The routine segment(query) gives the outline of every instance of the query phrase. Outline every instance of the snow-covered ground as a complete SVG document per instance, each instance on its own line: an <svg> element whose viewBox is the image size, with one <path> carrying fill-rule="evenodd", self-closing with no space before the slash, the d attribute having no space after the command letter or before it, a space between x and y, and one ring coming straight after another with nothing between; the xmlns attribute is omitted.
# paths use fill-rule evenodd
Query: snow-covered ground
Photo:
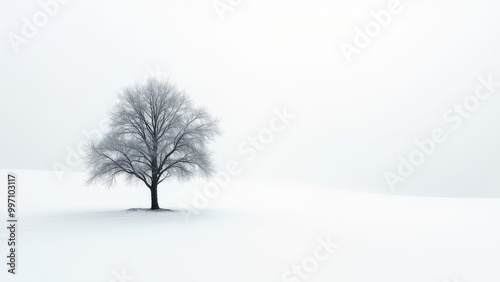
<svg viewBox="0 0 500 282"><path fill-rule="evenodd" d="M163 212L125 211L129 208L146 207L150 204L148 192L145 188L125 188L120 185L110 190L99 187L84 187L81 174L73 174L60 183L52 172L17 171L19 182L19 231L18 276L7 275L5 263L0 272L0 281L46 282L130 282L238 281L267 282L297 281L386 282L500 282L500 199L459 199L402 197L342 192L315 186L263 184L233 182L205 209L191 216L184 212ZM163 187L160 191L160 205L164 208L175 208L189 203L189 198L177 188ZM6 254L6 228L0 230L1 253ZM5 189L0 198L1 217L6 218Z"/></svg>

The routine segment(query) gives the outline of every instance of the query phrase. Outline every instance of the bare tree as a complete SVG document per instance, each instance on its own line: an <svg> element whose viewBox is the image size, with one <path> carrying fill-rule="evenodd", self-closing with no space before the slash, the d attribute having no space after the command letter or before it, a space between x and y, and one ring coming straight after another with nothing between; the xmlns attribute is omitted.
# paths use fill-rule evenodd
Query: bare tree
<svg viewBox="0 0 500 282"><path fill-rule="evenodd" d="M151 210L159 209L157 193L158 185L167 179L172 177L184 180L189 179L197 175L210 176L213 172L213 166L210 153L207 148L207 144L219 133L218 122L203 109L194 107L189 98L183 93L167 82L151 78L145 83L124 89L119 97L119 101L111 114L110 130L101 139L92 141L89 147L86 162L90 172L89 184L97 181L101 181L109 185L113 184L117 176L123 175L130 181L137 180L142 182L151 190Z"/></svg>

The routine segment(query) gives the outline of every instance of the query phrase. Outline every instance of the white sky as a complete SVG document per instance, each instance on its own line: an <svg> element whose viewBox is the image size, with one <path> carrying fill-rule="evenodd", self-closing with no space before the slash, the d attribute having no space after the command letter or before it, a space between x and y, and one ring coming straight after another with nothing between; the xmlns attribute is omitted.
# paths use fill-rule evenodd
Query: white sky
<svg viewBox="0 0 500 282"><path fill-rule="evenodd" d="M30 18L41 9L37 1L0 1L0 90L3 108L0 112L0 167L8 169L50 169L53 162L64 163L67 146L74 148L84 137L82 131L96 128L114 102L119 90L144 78L148 68L158 68L189 93L198 104L204 106L221 119L224 132L215 145L218 166L222 169L229 160L238 160L245 169L240 179L313 183L335 188L383 193L390 193L383 175L386 170L396 171L399 155L407 156L416 148L412 140L426 138L438 127L444 128L450 137L406 182L400 185L396 193L429 196L500 196L500 111L500 92L483 102L462 127L455 131L441 119L444 112L474 92L479 77L491 74L500 81L499 2L486 0L400 1L403 10L348 64L339 47L342 42L352 44L356 26L362 28L372 19L370 12L386 8L389 1L244 1L221 20L212 6L213 0L169 1L70 1L15 54L9 40L9 33L20 34L24 17ZM273 109L285 106L298 117L249 163L237 150L240 143L266 126L273 115Z"/></svg>

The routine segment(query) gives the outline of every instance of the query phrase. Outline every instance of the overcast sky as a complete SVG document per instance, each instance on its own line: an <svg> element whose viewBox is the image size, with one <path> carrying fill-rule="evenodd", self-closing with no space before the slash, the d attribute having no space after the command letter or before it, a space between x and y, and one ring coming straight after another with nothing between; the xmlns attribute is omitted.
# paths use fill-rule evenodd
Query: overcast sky
<svg viewBox="0 0 500 282"><path fill-rule="evenodd" d="M429 196L500 197L500 88L461 117L464 122L460 123L453 106L469 98L481 84L480 77L500 81L500 2L491 0L400 1L399 5L385 1L266 1L260 0L120 1L89 1L71 0L54 11L53 5L45 9L52 13L44 23L44 8L36 1L2 1L0 5L0 91L2 98L0 116L0 168L51 170L54 163L67 164L68 148L74 148L86 140L84 132L98 128L115 102L120 89L143 80L151 72L167 77L192 97L196 104L203 106L220 119L224 133L214 145L218 167L222 171L228 161L237 160L243 169L240 180L288 182L317 184L334 189ZM431 138L436 130L441 131L442 142L391 192L386 177L388 171L398 176L399 156L408 159L418 148L414 141ZM348 61L340 46L354 46L358 28L364 31L378 13L392 5L394 14ZM292 117L251 160L250 145L242 142L264 131L284 107ZM34 32L23 19L40 24ZM488 87L483 85L481 94L488 92ZM28 30L29 39L22 34Z"/></svg>

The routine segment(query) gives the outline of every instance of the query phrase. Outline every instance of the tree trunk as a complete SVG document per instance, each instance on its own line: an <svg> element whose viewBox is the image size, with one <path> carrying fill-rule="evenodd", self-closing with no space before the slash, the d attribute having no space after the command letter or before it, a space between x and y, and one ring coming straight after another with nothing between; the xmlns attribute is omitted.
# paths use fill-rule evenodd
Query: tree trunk
<svg viewBox="0 0 500 282"><path fill-rule="evenodd" d="M151 210L155 210L159 209L157 193L157 185L153 185L150 190L151 190Z"/></svg>

